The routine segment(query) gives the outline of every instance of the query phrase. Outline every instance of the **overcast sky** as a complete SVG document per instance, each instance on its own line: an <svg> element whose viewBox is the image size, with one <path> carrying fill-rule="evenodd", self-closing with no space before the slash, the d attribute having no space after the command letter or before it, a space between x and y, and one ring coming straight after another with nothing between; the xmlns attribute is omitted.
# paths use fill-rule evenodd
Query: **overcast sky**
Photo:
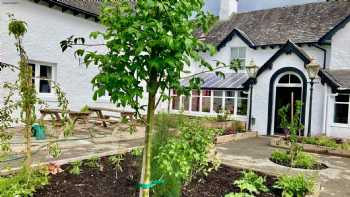
<svg viewBox="0 0 350 197"><path fill-rule="evenodd" d="M278 7L288 5L293 5L306 3L315 2L326 1L324 0L239 0L239 10L240 12L244 11L248 11L261 9L265 9L274 7ZM207 9L208 9L217 15L219 10L219 0L207 0L206 10Z"/></svg>

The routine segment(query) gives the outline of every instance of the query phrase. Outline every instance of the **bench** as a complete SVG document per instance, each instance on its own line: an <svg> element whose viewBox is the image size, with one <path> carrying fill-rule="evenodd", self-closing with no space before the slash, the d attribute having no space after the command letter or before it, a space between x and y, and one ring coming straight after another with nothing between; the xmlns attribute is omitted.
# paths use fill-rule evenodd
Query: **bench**
<svg viewBox="0 0 350 197"><path fill-rule="evenodd" d="M113 112L120 113L120 116L122 119L127 118L131 121L133 121L136 113L131 111L127 111L118 109L114 109L102 107L88 107L88 110L91 112L95 112L97 115L98 120L101 121L103 126L106 127L107 127L107 121L110 116L106 115L103 115L103 112Z"/></svg>
<svg viewBox="0 0 350 197"><path fill-rule="evenodd" d="M70 110L66 112L71 120L72 120L74 124L75 124L77 120L83 120L84 122L88 122L88 119L91 113L89 112L84 112L72 111ZM63 110L57 109L42 109L40 110L41 116L40 120L44 120L44 118L48 115L54 115L56 122L61 122L62 120L61 114L64 113Z"/></svg>

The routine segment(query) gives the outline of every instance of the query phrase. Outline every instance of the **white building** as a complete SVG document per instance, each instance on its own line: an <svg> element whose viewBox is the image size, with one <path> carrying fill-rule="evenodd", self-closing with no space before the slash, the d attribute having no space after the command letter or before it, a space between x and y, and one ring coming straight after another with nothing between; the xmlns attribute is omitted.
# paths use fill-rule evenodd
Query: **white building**
<svg viewBox="0 0 350 197"><path fill-rule="evenodd" d="M273 135L281 132L279 116L277 110L293 101L300 100L303 104L301 120L305 124L304 135L310 130L312 135L324 134L336 137L350 137L349 95L350 79L350 2L345 1L314 3L309 4L240 13L236 13L237 0L221 0L220 21L205 37L206 41L217 47L218 53L213 57L206 56L207 60L213 63L218 60L229 64L232 59L240 59L245 66L253 59L259 68L256 81L253 86L252 103L252 129L258 131L260 135ZM184 109L185 113L201 115L215 115L217 111L228 110L237 119L248 121L249 113L249 78L243 71L239 73L231 73L224 79L217 78L213 73L200 75L204 82L201 92L194 91L191 98L173 96L171 106L174 111ZM310 79L305 66L313 59L322 66L314 83L313 89L311 114L309 114L310 106ZM188 82L188 78L182 82L185 86ZM311 126L309 130L309 119L311 115ZM194 65L194 72L198 71Z"/></svg>
<svg viewBox="0 0 350 197"><path fill-rule="evenodd" d="M250 101L251 103L252 129L257 131L262 135L275 135L280 131L279 118L276 114L279 107L300 99L303 103L302 120L305 124L304 135L309 130L308 126L310 101L310 80L305 66L310 63L311 59L315 59L322 67L314 86L311 119L311 129L312 135L324 134L336 137L350 137L350 99L350 22L350 2L326 2L241 13L237 13L237 0L220 0L220 21L205 38L207 42L211 43L217 47L218 51L217 55L213 57L204 54L208 61L214 64L217 59L228 64L232 59L240 59L245 66L252 60L260 67L253 88L252 100L250 100L249 89L250 80L244 69L236 73L229 70L222 70L227 73L225 79L218 78L214 73L205 73L200 76L204 79L201 91L193 91L191 97L178 96L172 92L172 99L169 105L173 112L183 109L187 113L193 115L214 115L221 110L227 110L237 119L248 121ZM108 97L92 101L93 90L90 81L97 72L96 68L87 69L70 53L62 53L59 42L72 35L87 37L90 32L104 29L96 20L99 12L99 1L61 0L0 0L0 62L9 64L16 65L19 59L14 46L14 40L9 38L7 30L8 18L5 13L13 13L16 17L28 23L28 30L24 40L24 46L35 69L35 83L39 96L55 107L56 101L48 81L53 80L59 83L69 98L71 109L78 110L84 105L110 105ZM18 73L5 70L0 72L0 82L15 80ZM167 110L169 104L163 103L159 110ZM192 67L193 72L200 71L195 63ZM5 96L5 91L0 88L0 97ZM182 84L186 85L188 80L184 79Z"/></svg>

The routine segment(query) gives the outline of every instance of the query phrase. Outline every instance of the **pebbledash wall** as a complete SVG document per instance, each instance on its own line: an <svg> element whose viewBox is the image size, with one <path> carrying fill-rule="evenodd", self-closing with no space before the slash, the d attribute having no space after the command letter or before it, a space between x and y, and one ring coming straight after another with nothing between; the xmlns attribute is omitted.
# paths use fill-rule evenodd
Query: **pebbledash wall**
<svg viewBox="0 0 350 197"><path fill-rule="evenodd" d="M9 19L8 21L7 13L14 14L15 18L26 21L28 28L28 32L26 33L23 41L24 47L28 54L29 58L32 63L36 63L53 66L53 80L59 83L63 90L67 95L70 102L70 108L74 110L79 110L82 106L87 105L110 106L108 97L102 98L95 102L92 99L93 90L90 82L93 77L98 71L96 67L86 68L84 65L80 64L78 59L74 57L73 50L69 50L63 54L59 42L72 35L85 37L87 38L90 32L104 29L101 25L91 19L86 19L79 15L75 16L68 11L63 12L59 9L49 8L47 5L37 4L31 1L21 0L0 0L0 61L17 66L19 59L14 44L14 39L9 36L7 28ZM17 73L6 70L0 73L0 83L7 81L14 81L17 77ZM46 101L53 107L57 105L57 100L54 94L39 94L40 98ZM0 88L0 100L6 94L5 90ZM94 48L97 50L103 50L103 48Z"/></svg>

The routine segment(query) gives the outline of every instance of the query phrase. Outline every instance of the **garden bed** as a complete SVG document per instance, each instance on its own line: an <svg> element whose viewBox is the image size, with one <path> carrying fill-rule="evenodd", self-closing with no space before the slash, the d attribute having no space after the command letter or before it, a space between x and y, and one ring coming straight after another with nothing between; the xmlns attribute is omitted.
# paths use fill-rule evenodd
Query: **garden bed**
<svg viewBox="0 0 350 197"><path fill-rule="evenodd" d="M229 142L234 141L236 141L246 139L253 138L257 137L257 132L243 132L241 133L228 134L226 136L224 132L224 135L218 136L216 138L216 144L220 144Z"/></svg>
<svg viewBox="0 0 350 197"><path fill-rule="evenodd" d="M323 154L337 156L350 158L350 150L343 149L339 148L322 146L320 145L310 144L298 143L298 145L302 146L304 151L309 152L320 154ZM290 148L290 144L289 141L288 141L283 138L272 138L270 142L270 144L271 146L280 148L289 149Z"/></svg>
<svg viewBox="0 0 350 197"><path fill-rule="evenodd" d="M121 164L123 170L118 173L118 179L115 178L115 169L107 157L101 158L99 167L93 168L86 166L83 161L80 175L74 175L69 173L69 169L71 169L71 165L66 165L62 166L64 172L51 176L48 185L40 189L35 193L34 197L85 197L112 197L116 196L121 197L127 197L138 196L138 190L135 186L139 180L139 170L138 166L140 157L135 157L130 154L126 154ZM223 196L231 192L239 192L239 187L233 186L233 182L241 177L243 170L226 166L227 165L221 165L217 171L213 171L207 176L197 177L189 184L183 187L182 192L182 197L214 197ZM273 188L273 185L276 181L278 177L266 175L261 173L257 173L258 175L266 177L266 185L269 189L269 192L263 192L255 197L274 197L281 196L281 190Z"/></svg>

